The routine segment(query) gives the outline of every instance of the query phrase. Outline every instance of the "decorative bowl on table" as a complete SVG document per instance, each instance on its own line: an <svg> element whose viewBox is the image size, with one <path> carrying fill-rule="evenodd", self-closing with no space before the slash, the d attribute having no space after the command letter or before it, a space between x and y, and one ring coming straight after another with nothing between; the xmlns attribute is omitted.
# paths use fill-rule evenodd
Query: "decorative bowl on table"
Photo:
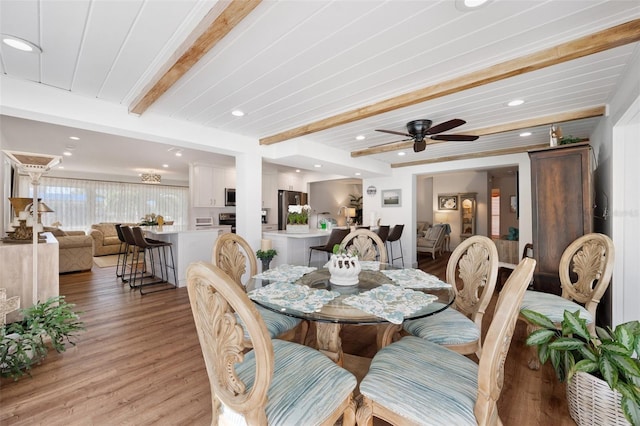
<svg viewBox="0 0 640 426"><path fill-rule="evenodd" d="M350 286L357 285L359 281L359 274L361 271L361 266L357 256L353 256L344 254L335 254L331 256L328 268L330 272L330 283L334 285L343 286Z"/></svg>

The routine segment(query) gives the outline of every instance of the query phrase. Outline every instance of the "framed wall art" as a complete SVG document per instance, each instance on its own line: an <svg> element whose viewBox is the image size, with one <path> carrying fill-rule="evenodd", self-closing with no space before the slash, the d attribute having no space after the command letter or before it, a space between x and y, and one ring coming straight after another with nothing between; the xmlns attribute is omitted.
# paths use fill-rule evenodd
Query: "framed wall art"
<svg viewBox="0 0 640 426"><path fill-rule="evenodd" d="M438 210L458 210L458 194L438 194Z"/></svg>
<svg viewBox="0 0 640 426"><path fill-rule="evenodd" d="M381 193L382 203L382 207L397 207L401 206L401 189L395 189L393 190L382 190Z"/></svg>

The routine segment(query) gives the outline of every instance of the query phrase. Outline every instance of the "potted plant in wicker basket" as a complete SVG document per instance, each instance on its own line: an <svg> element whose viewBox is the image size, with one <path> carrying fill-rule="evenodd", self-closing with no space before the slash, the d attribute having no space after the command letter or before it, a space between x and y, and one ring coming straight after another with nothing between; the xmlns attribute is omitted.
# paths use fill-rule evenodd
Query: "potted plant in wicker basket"
<svg viewBox="0 0 640 426"><path fill-rule="evenodd" d="M597 337L591 336L587 328L586 320L580 318L578 312L565 311L560 331L545 315L524 309L521 314L531 322L542 328L531 333L527 339L527 345L536 346L541 364L550 360L560 381L567 381L567 396L571 416L578 425L629 424L640 426L640 362L637 357L640 352L640 324L637 320L622 324L613 329L596 327Z"/></svg>

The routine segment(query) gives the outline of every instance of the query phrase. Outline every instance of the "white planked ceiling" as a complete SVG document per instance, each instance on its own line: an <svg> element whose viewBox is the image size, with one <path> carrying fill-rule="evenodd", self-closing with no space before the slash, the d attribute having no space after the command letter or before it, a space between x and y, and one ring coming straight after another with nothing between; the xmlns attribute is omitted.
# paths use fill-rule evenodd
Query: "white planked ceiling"
<svg viewBox="0 0 640 426"><path fill-rule="evenodd" d="M640 2L624 0L606 1L578 0L571 1L495 0L476 11L461 12L454 1L366 1L265 1L260 4L173 86L148 109L154 113L255 138L262 138L473 72L639 18ZM0 5L1 32L25 38L43 47L42 55L27 55L2 46L0 69L7 77L29 80L96 99L130 106L159 71L176 59L178 49L212 8L220 10L227 4L201 0L1 0ZM299 142L313 141L350 152L401 139L374 129L405 131L405 122L425 118L437 123L459 117L468 123L447 133L458 133L516 121L606 105L627 65L640 48L637 42L553 66L307 135ZM475 142L434 143L421 153L408 152L402 159L394 152L376 154L373 158L392 164L466 153L548 143L548 125L527 129L534 134L526 139L517 136L520 131L484 136ZM598 122L597 118L562 124L565 134L588 138ZM517 97L527 102L519 107L507 107L505 103ZM229 114L236 108L247 113L240 119ZM366 135L366 140L356 141L356 135Z"/></svg>

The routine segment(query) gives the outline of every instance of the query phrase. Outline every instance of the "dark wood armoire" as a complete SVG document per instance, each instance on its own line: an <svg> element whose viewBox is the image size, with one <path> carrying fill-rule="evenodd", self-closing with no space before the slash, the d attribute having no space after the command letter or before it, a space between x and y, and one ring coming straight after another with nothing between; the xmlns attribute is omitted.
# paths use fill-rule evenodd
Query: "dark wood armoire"
<svg viewBox="0 0 640 426"><path fill-rule="evenodd" d="M582 235L593 232L593 200L591 160L592 150L588 143L580 143L544 149L529 152L531 162L532 184L533 254L537 262L534 278L534 290L560 294L561 290L558 272L561 255L569 244Z"/></svg>

